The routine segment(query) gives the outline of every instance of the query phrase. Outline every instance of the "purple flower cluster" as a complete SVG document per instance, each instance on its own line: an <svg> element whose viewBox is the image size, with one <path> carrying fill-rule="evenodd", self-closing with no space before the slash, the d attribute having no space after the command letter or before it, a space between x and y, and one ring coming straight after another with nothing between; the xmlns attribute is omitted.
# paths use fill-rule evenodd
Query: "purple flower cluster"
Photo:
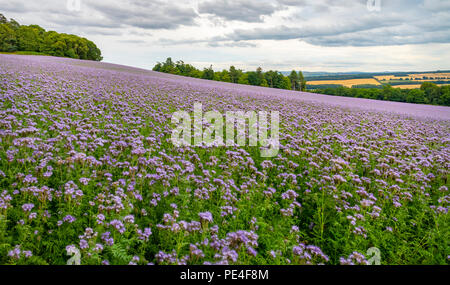
<svg viewBox="0 0 450 285"><path fill-rule="evenodd" d="M307 245L307 246L301 243L298 245L293 247L292 252L293 250L293 253L294 259L298 259L300 263L308 264L312 264L313 261L324 262L328 262L329 260L328 256L325 255L319 247L312 245Z"/></svg>
<svg viewBox="0 0 450 285"><path fill-rule="evenodd" d="M20 245L16 245L13 249L8 252L8 256L12 258L17 260L23 257L24 258L29 258L33 256L32 252L28 250L21 250L21 246Z"/></svg>
<svg viewBox="0 0 450 285"><path fill-rule="evenodd" d="M213 217L211 213L209 212L201 212L203 213L199 213L200 220L204 222L211 223L213 222Z"/></svg>

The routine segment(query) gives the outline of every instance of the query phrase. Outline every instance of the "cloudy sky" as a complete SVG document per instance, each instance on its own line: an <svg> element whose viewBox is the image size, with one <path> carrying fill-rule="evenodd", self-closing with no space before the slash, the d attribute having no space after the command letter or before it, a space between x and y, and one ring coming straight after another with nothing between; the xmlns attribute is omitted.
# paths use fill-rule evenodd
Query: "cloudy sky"
<svg viewBox="0 0 450 285"><path fill-rule="evenodd" d="M214 69L226 68L231 65L248 71L260 66L264 69L320 71L418 71L450 69L450 0L444 0L187 0L183 1L141 0L0 0L0 12L8 18L13 18L22 24L37 24L47 29L84 36L94 41L103 53L104 61L146 68L152 68L156 62L161 61L170 56L175 60L182 59L200 68L213 64Z"/></svg>

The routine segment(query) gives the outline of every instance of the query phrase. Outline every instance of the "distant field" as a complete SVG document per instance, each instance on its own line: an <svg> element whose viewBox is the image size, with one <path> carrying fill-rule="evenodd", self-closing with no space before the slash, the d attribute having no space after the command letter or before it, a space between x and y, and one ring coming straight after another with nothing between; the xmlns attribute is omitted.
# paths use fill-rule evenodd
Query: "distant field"
<svg viewBox="0 0 450 285"><path fill-rule="evenodd" d="M389 82L390 81L407 80L411 80L415 81L424 82L431 80L437 80L450 81L450 73L422 73L420 74L410 74L403 76L388 75L378 76L374 76L374 78L380 81L385 81Z"/></svg>
<svg viewBox="0 0 450 285"><path fill-rule="evenodd" d="M401 85L395 86L395 88L404 89L418 89L422 86L419 84L415 84L411 85Z"/></svg>
<svg viewBox="0 0 450 285"><path fill-rule="evenodd" d="M308 85L321 85L334 84L341 85L347 87L351 87L355 85L371 84L372 85L381 85L378 81L373 78L363 78L365 79L360 79L340 80L324 80L312 81L308 81Z"/></svg>
<svg viewBox="0 0 450 285"><path fill-rule="evenodd" d="M411 77L447 77L445 78L450 79L450 73L423 73L421 74L410 74Z"/></svg>
<svg viewBox="0 0 450 285"><path fill-rule="evenodd" d="M378 80L382 83L387 83L394 84L399 82L402 83L411 81L416 82L422 82L439 81L448 81L450 84L450 78L440 78L434 79L436 78L428 79L409 79L409 80L397 78L398 79L386 80Z"/></svg>
<svg viewBox="0 0 450 285"><path fill-rule="evenodd" d="M317 86L317 88L323 88L328 85L330 86L325 88L336 88L342 86L351 88L360 85L369 85L380 86L389 84L396 88L407 89L411 89L420 88L422 82L432 82L440 86L450 84L450 72L430 72L428 73L408 73L386 74L381 75L373 74L367 74L365 78L358 78L363 74L354 74L355 78L348 78L352 76L347 74L347 78L339 78L343 76L341 76L326 78L321 77L313 78L307 81L308 86L312 87Z"/></svg>
<svg viewBox="0 0 450 285"><path fill-rule="evenodd" d="M403 85L393 86L394 88L407 89L418 89L422 86L419 84L414 84L410 85ZM450 84L438 84L438 86L441 86L450 85Z"/></svg>

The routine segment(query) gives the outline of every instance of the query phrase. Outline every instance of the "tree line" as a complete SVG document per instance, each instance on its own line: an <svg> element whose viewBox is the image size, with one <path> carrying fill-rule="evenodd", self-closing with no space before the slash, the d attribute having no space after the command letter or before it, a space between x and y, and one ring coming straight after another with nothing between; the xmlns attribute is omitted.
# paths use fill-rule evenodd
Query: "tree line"
<svg viewBox="0 0 450 285"><path fill-rule="evenodd" d="M353 86L352 88L344 87L335 87L307 90L310 92L322 94L340 96L361 98L391 101L413 103L439 105L450 106L450 85L442 86L441 87L434 83L428 82L421 83L421 89L405 89L395 88L390 85L385 85L379 88L362 88Z"/></svg>
<svg viewBox="0 0 450 285"><path fill-rule="evenodd" d="M21 25L13 19L8 20L4 15L0 14L0 52L34 52L54 56L89 60L102 61L102 57L101 52L93 42L85 38L53 31L48 31L37 25Z"/></svg>
<svg viewBox="0 0 450 285"><path fill-rule="evenodd" d="M228 69L224 69L221 71L214 71L212 65L208 68L201 70L196 68L190 64L187 64L180 60L175 63L170 57L164 62L158 62L152 70L161 72L179 75L210 80L242 84L266 87L291 90L302 91L306 91L306 81L301 71L298 72L292 71L289 76L284 76L281 72L271 70L263 73L262 67L258 67L256 71L252 71L246 72L233 66Z"/></svg>

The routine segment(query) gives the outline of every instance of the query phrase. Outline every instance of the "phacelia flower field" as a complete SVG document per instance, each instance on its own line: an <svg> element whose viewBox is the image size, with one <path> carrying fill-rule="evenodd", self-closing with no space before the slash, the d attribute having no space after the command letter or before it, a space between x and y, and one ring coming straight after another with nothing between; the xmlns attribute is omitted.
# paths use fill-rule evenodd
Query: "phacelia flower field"
<svg viewBox="0 0 450 285"><path fill-rule="evenodd" d="M449 230L450 108L344 98L239 85L180 77L116 65L50 57L0 55L0 264L66 264L75 252L80 251L82 264L189 264L370 264L369 248L379 249L381 264L450 264ZM280 151L275 158L262 158L258 147L175 147L170 140L173 128L170 118L178 110L192 110L195 102L203 103L204 111L251 110L280 111Z"/></svg>

